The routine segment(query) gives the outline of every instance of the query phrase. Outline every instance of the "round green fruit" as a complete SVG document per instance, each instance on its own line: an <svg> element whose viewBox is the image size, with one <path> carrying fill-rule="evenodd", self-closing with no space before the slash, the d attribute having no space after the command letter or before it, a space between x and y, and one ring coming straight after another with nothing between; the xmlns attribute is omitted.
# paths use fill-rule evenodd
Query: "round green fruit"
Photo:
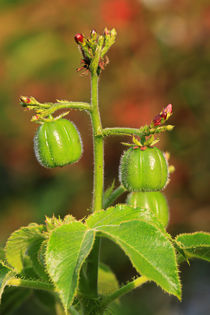
<svg viewBox="0 0 210 315"><path fill-rule="evenodd" d="M127 200L127 204L132 206L135 208L142 208L150 210L155 214L164 227L168 226L169 216L169 210L167 201L165 197L161 192L157 191L158 192L133 192L128 195Z"/></svg>
<svg viewBox="0 0 210 315"><path fill-rule="evenodd" d="M74 124L68 120L64 119L61 119L49 122L46 122L39 126L34 138L34 149L36 157L40 164L45 167L50 168L59 167L76 162L80 159L82 152L82 144L81 140L80 135Z"/></svg>
<svg viewBox="0 0 210 315"><path fill-rule="evenodd" d="M120 181L125 188L129 191L157 191L162 190L165 186L167 182L168 176L168 167L167 162L162 152L158 148L154 147L147 147L143 150L139 147L133 147L125 151L121 158L120 165Z"/></svg>

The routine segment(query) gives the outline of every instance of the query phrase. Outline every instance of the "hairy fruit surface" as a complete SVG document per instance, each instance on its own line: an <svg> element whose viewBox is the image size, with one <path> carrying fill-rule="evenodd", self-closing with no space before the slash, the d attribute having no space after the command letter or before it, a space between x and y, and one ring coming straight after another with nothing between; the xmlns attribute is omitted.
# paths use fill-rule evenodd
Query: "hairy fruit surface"
<svg viewBox="0 0 210 315"><path fill-rule="evenodd" d="M34 138L34 149L36 157L39 163L43 166L49 168L59 167L76 162L80 159L82 152L82 144L79 132L78 131L73 123L66 119L60 119L55 121L47 122L43 123L38 129Z"/></svg>
<svg viewBox="0 0 210 315"><path fill-rule="evenodd" d="M126 200L127 204L132 206L135 208L139 208L151 210L157 217L164 227L167 227L169 219L169 210L167 201L163 193L162 193L158 191L156 192L133 192L129 193Z"/></svg>
<svg viewBox="0 0 210 315"><path fill-rule="evenodd" d="M133 147L124 152L121 158L120 165L120 181L125 188L129 191L157 191L162 190L165 186L167 182L168 176L168 167L167 162L162 152L158 148L154 147L148 147L142 151L140 147L134 148Z"/></svg>

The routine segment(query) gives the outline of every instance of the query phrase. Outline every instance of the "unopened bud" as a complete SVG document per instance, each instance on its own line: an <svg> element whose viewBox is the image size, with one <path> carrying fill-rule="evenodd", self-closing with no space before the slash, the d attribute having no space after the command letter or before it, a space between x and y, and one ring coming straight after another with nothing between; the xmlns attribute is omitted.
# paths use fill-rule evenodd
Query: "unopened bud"
<svg viewBox="0 0 210 315"><path fill-rule="evenodd" d="M104 31L104 35L109 35L110 32L109 31L107 27L105 27Z"/></svg>
<svg viewBox="0 0 210 315"><path fill-rule="evenodd" d="M30 104L31 100L29 97L21 96L20 99L21 102L25 104Z"/></svg>
<svg viewBox="0 0 210 315"><path fill-rule="evenodd" d="M84 37L82 34L78 33L74 36L74 38L77 44L82 43L83 43Z"/></svg>
<svg viewBox="0 0 210 315"><path fill-rule="evenodd" d="M168 104L164 109L163 112L167 113L165 114L170 114L171 116L172 112L172 104Z"/></svg>
<svg viewBox="0 0 210 315"><path fill-rule="evenodd" d="M159 113L158 116L157 114L153 120L153 122L154 126L158 126L161 125L162 119L161 115Z"/></svg>
<svg viewBox="0 0 210 315"><path fill-rule="evenodd" d="M172 125L168 125L166 126L165 126L167 131L170 131L174 129L174 126Z"/></svg>

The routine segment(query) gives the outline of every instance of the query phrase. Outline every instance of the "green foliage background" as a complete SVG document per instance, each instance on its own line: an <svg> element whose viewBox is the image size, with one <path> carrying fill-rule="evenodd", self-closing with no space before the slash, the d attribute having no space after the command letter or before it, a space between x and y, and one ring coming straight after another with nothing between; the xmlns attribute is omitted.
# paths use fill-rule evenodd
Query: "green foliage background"
<svg viewBox="0 0 210 315"><path fill-rule="evenodd" d="M38 165L33 152L33 138L37 125L30 123L31 113L24 112L18 103L18 96L23 95L32 95L43 102L61 99L89 101L89 77L79 75L75 70L80 64L80 56L73 39L74 33L81 32L87 35L92 28L102 33L104 26L117 28L118 34L117 43L109 53L110 63L102 75L100 82L101 115L104 126L125 126L136 127L149 122L168 102L174 105L174 114L170 123L177 125L173 132L161 137L160 149L171 151L171 162L177 167L166 193L171 210L169 230L172 234L201 230L210 232L210 196L209 192L210 172L210 146L209 133L210 121L209 90L210 78L209 72L210 62L210 6L207 0L194 1L184 0L101 0L95 1L41 0L0 0L0 53L1 57L0 76L0 237L2 245L10 233L19 227L33 221L42 222L45 215L63 215L70 212L79 219L87 214L86 209L91 207L92 187L92 144L90 124L85 114L72 111L69 116L77 125L84 142L84 154L79 163L61 169L47 170ZM122 315L184 314L197 315L210 313L210 305L208 297L210 291L208 277L210 276L209 265L203 262L192 262L190 269L183 264L183 300L181 304L174 299L162 293L160 289L150 284L123 299ZM102 260L111 266L116 273L121 283L135 274L126 258L118 248L109 241L103 241ZM109 185L114 177L118 177L118 168L120 156L124 148L119 142L125 140L118 137L107 140L105 148L105 185ZM31 296L29 301L16 314L28 313L33 314L34 305L39 305L37 297ZM40 307L39 315L48 313Z"/></svg>

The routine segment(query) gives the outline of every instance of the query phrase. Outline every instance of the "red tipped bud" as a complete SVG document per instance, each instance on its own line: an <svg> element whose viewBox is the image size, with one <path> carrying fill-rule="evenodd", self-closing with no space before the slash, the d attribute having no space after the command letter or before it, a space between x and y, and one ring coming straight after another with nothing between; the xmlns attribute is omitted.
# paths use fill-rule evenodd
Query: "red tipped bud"
<svg viewBox="0 0 210 315"><path fill-rule="evenodd" d="M162 120L162 116L159 114L156 116L155 117L153 120L153 122L154 126L158 126L161 125Z"/></svg>
<svg viewBox="0 0 210 315"><path fill-rule="evenodd" d="M172 104L168 104L164 109L164 113L165 112L168 114L172 114Z"/></svg>
<svg viewBox="0 0 210 315"><path fill-rule="evenodd" d="M90 36L95 36L96 35L96 31L94 29L90 32Z"/></svg>
<svg viewBox="0 0 210 315"><path fill-rule="evenodd" d="M79 33L75 35L74 38L77 44L82 43L83 43L84 37L82 34Z"/></svg>
<svg viewBox="0 0 210 315"><path fill-rule="evenodd" d="M167 114L164 110L160 115L165 121L167 117Z"/></svg>
<svg viewBox="0 0 210 315"><path fill-rule="evenodd" d="M106 26L104 30L104 35L109 35L110 32Z"/></svg>
<svg viewBox="0 0 210 315"><path fill-rule="evenodd" d="M32 101L31 100L29 97L22 96L21 98L20 96L20 101L23 103L28 104Z"/></svg>

